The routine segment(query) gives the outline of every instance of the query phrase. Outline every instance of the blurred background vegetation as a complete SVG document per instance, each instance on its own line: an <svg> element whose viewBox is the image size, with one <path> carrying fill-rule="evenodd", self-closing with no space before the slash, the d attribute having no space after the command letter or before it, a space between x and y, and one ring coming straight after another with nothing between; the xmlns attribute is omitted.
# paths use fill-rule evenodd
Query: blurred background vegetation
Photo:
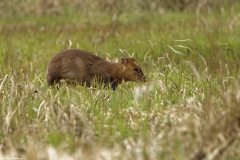
<svg viewBox="0 0 240 160"><path fill-rule="evenodd" d="M120 0L122 1L114 0L70 0L72 1L66 0L34 0L36 1L28 0L4 0L0 2L0 15L1 19L6 19L14 16L18 17L30 15L35 16L61 15L76 13L80 13L86 15L93 13L104 13L120 15L126 12L131 12L135 13L142 12L156 12L163 13L167 11L180 11L187 12L192 11L200 13L210 12L214 10L221 10L225 8L233 9L239 2L238 0Z"/></svg>

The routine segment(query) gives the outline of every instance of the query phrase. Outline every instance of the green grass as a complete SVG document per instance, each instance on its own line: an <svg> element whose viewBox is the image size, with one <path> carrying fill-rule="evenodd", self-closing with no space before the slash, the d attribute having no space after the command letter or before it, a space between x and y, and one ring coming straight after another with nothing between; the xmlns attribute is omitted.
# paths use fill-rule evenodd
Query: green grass
<svg viewBox="0 0 240 160"><path fill-rule="evenodd" d="M103 11L87 12L65 8L58 14L31 14L27 16L27 12L16 15L9 11L9 15L0 21L0 62L1 66L0 79L0 158L13 157L18 157L26 159L61 159L72 159L138 159L239 159L239 107L240 103L239 94L240 41L239 36L239 5L231 9L226 8L224 12L212 10L208 12L197 14L193 12L176 12L168 11L161 13L155 10L133 11L123 12L113 15ZM46 68L49 61L56 53L63 49L77 47L95 54L103 58L118 61L121 56L119 49L126 50L136 58L148 79L147 83L124 83L115 91L105 89L101 86L94 88L87 88L83 86L70 87L64 86L58 90L47 85L46 78Z"/></svg>

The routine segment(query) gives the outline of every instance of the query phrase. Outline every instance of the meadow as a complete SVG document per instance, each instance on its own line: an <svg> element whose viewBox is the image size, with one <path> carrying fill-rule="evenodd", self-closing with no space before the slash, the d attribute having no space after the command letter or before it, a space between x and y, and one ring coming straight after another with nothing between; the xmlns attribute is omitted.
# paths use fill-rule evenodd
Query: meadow
<svg viewBox="0 0 240 160"><path fill-rule="evenodd" d="M162 4L157 1L132 0L126 1L82 1L72 0L71 4L64 0L46 1L42 0L30 1L13 0L0 2L0 140L0 160L10 158L31 160L80 159L91 160L116 159L129 160L136 159L141 160L174 159L178 160L225 159L235 160L240 159L240 107L240 89L239 85L240 75L240 6L238 1L234 0L208 1L203 1L189 4L172 0ZM119 49L128 51L138 62L147 78L147 82L143 83L128 82L120 85L116 91L100 86L96 87L72 86L64 85L59 89L47 86L46 77L46 67L50 60L57 52L70 48L77 48L91 52L105 59L117 62L122 55Z"/></svg>

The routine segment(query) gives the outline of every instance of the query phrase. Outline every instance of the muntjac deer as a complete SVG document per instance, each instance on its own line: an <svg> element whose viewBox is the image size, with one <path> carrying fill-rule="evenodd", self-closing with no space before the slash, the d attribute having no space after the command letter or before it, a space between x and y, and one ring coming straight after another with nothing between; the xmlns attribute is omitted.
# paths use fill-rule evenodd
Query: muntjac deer
<svg viewBox="0 0 240 160"><path fill-rule="evenodd" d="M57 84L63 78L67 83L72 82L90 87L94 82L103 83L105 86L110 85L114 91L120 83L129 81L138 82L146 82L146 78L141 68L134 58L125 56L121 58L121 63L117 63L109 62L89 52L77 49L67 49L69 50L64 50L60 52L53 57L48 65L47 70L47 81L49 85Z"/></svg>

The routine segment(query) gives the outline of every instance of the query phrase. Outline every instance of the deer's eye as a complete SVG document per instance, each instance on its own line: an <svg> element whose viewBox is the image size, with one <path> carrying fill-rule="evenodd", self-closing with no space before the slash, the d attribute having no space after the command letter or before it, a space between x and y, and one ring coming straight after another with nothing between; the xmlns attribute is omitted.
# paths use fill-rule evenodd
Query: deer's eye
<svg viewBox="0 0 240 160"><path fill-rule="evenodd" d="M139 71L138 68L134 68L134 72L135 70L138 74Z"/></svg>

